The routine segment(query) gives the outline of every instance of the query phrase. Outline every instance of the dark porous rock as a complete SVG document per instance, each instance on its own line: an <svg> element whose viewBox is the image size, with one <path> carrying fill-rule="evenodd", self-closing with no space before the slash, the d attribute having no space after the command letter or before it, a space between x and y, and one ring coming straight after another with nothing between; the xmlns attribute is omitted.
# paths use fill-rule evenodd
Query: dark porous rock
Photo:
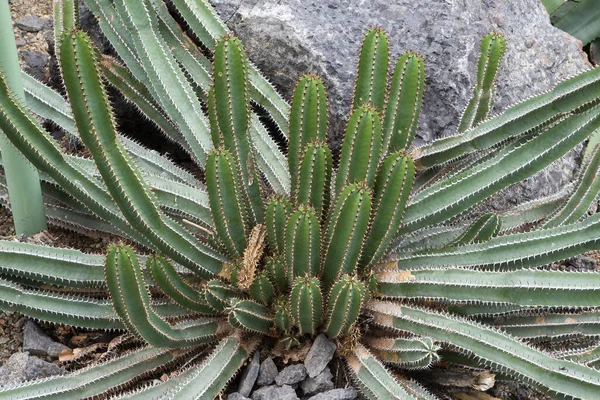
<svg viewBox="0 0 600 400"><path fill-rule="evenodd" d="M24 70L35 78L41 81L45 81L46 77L45 68L48 63L49 58L48 54L27 50L29 51L22 51L21 54L23 60L25 64L26 64Z"/></svg>
<svg viewBox="0 0 600 400"><path fill-rule="evenodd" d="M294 389L289 385L285 385L281 386L272 385L270 386L265 386L255 391L254 392L251 397L252 400L298 400L299 398L296 393Z"/></svg>
<svg viewBox="0 0 600 400"><path fill-rule="evenodd" d="M16 21L16 24L19 29L29 32L37 32L42 30L49 22L48 20L32 15L28 15Z"/></svg>
<svg viewBox="0 0 600 400"><path fill-rule="evenodd" d="M364 31L371 26L380 26L390 34L390 59L394 62L400 54L408 50L418 51L423 57L426 65L426 88L415 146L419 146L438 138L454 134L476 79L476 65L480 52L479 44L482 37L491 30L502 33L507 39L507 49L502 66L499 70L492 114L499 113L510 105L551 88L558 82L590 67L579 41L551 25L547 12L539 0L504 1L486 0L460 0L427 2L427 6L415 6L414 0L371 0L367 3L353 1L325 0L309 2L302 0L211 0L217 11L244 43L250 58L289 100L295 83L302 74L313 72L323 77L327 90L330 113L329 140L335 150L339 148L351 102L358 54ZM492 201L491 208L500 210L525 201L555 193L571 180L580 160L577 152L571 152L562 159Z"/></svg>
<svg viewBox="0 0 600 400"><path fill-rule="evenodd" d="M309 398L309 400L352 400L357 398L358 394L357 390L353 388L342 388L338 389L333 389L316 395Z"/></svg>
<svg viewBox="0 0 600 400"><path fill-rule="evenodd" d="M32 321L29 319L25 325L23 337L23 351L28 352L33 355L45 356L49 356L53 358L57 358L60 352L64 350L70 350L67 346L54 341L48 336Z"/></svg>
<svg viewBox="0 0 600 400"><path fill-rule="evenodd" d="M315 340L305 359L304 363L309 377L313 378L320 374L332 359L335 353L336 347L335 343L329 340L325 334L319 334Z"/></svg>
<svg viewBox="0 0 600 400"><path fill-rule="evenodd" d="M260 363L260 352L256 351L253 356L251 362L247 366L242 374L238 388L238 392L243 396L249 396L255 383L259 373Z"/></svg>
<svg viewBox="0 0 600 400"><path fill-rule="evenodd" d="M300 387L302 390L304 395L312 395L316 394L333 389L334 385L332 380L333 376L328 366L320 374L313 378L308 377L308 378L301 382Z"/></svg>
<svg viewBox="0 0 600 400"><path fill-rule="evenodd" d="M270 356L269 358L265 359L261 364L259 373L258 378L256 383L260 386L271 385L274 381L278 374L277 368L274 362Z"/></svg>
<svg viewBox="0 0 600 400"><path fill-rule="evenodd" d="M306 367L302 364L296 364L285 367L277 376L275 380L277 385L293 385L299 383L305 379L307 375Z"/></svg>
<svg viewBox="0 0 600 400"><path fill-rule="evenodd" d="M31 356L26 352L20 352L12 355L8 360L5 365L0 368L0 387L17 385L26 381L42 378L65 374L67 372L56 365L44 361L36 357Z"/></svg>
<svg viewBox="0 0 600 400"><path fill-rule="evenodd" d="M242 395L238 392L235 392L228 395L227 400L251 400L247 397Z"/></svg>

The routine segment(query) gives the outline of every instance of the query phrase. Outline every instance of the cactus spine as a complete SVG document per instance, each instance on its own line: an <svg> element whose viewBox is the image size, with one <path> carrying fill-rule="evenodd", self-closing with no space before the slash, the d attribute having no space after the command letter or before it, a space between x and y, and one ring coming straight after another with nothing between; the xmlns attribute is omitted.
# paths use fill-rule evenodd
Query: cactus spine
<svg viewBox="0 0 600 400"><path fill-rule="evenodd" d="M407 202L411 191L415 169L412 159L400 153L394 153L387 157L381 166L374 187L374 206L371 218L371 227L362 252L359 265L362 273L370 265L378 261L387 249L393 237L399 229Z"/></svg>
<svg viewBox="0 0 600 400"><path fill-rule="evenodd" d="M420 114L424 90L425 72L424 62L421 56L410 51L403 54L398 60L395 66L390 86L389 97L386 104L383 125L383 151L391 151L406 150L410 147L415 135Z"/></svg>
<svg viewBox="0 0 600 400"><path fill-rule="evenodd" d="M285 250L285 233L286 223L292 211L291 203L285 198L281 197L273 197L268 204L265 216L265 220L267 228L267 235L272 253L284 254Z"/></svg>
<svg viewBox="0 0 600 400"><path fill-rule="evenodd" d="M302 77L297 84L294 92L289 122L289 133L288 162L292 186L292 198L294 197L297 189L298 180L297 175L304 148L308 143L314 140L319 140L324 142L326 140L327 118L327 109L325 89L321 80L315 75L310 74Z"/></svg>
<svg viewBox="0 0 600 400"><path fill-rule="evenodd" d="M352 274L356 269L368 225L371 208L371 190L362 183L348 185L340 194L330 213L330 217L327 222L324 243L324 249L321 274L324 287L329 288L344 274Z"/></svg>
<svg viewBox="0 0 600 400"><path fill-rule="evenodd" d="M249 232L247 222L247 198L242 192L237 168L232 155L229 151L222 149L215 149L209 154L206 166L206 180L213 219L216 230L228 253L234 258L241 256L246 246L246 236Z"/></svg>
<svg viewBox="0 0 600 400"><path fill-rule="evenodd" d="M388 66L389 60L389 46L387 34L381 28L370 28L365 34L362 43L358 66L353 103L353 110L363 105L368 105L374 107L379 111L383 110L386 92Z"/></svg>
<svg viewBox="0 0 600 400"><path fill-rule="evenodd" d="M368 106L361 106L352 113L348 123L340 156L339 166L336 175L335 189L336 193L340 193L347 184L365 180L367 185L372 185L378 164L381 150L381 126L379 114L376 109Z"/></svg>
<svg viewBox="0 0 600 400"><path fill-rule="evenodd" d="M234 157L241 175L244 193L249 197L253 221L260 224L264 220L262 199L260 191L260 183L255 168L251 145L248 137L249 121L249 100L247 90L247 66L248 62L242 45L239 39L231 36L227 36L217 41L215 46L214 63L214 111L221 139L226 149L230 151Z"/></svg>
<svg viewBox="0 0 600 400"><path fill-rule="evenodd" d="M288 221L285 235L286 243L286 259L288 278L290 285L296 277L307 275L316 276L319 271L320 245L320 229L319 222L314 209L312 207L300 206L290 217Z"/></svg>
<svg viewBox="0 0 600 400"><path fill-rule="evenodd" d="M362 306L368 296L367 289L362 281L355 276L345 274L333 285L329 293L327 305L327 316L324 330L330 338L333 338L345 335L357 320Z"/></svg>
<svg viewBox="0 0 600 400"><path fill-rule="evenodd" d="M298 179L298 184L296 204L306 204L314 208L316 213L320 221L326 212L329 206L331 177L332 173L332 156L329 147L324 143L318 141L309 143L306 147L300 165Z"/></svg>
<svg viewBox="0 0 600 400"><path fill-rule="evenodd" d="M291 314L295 324L301 333L305 333L313 335L320 324L322 316L323 300L320 288L320 284L318 278L307 276L296 278L293 285L290 299L291 309Z"/></svg>

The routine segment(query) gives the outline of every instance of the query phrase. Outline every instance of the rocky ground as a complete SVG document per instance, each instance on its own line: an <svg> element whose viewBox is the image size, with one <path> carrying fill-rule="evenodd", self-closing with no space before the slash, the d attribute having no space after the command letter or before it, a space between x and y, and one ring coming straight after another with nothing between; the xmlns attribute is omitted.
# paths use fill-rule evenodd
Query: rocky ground
<svg viewBox="0 0 600 400"><path fill-rule="evenodd" d="M370 25L381 25L390 32L394 56L407 49L417 49L424 55L428 70L425 104L418 140L422 143L452 132L471 88L480 37L492 28L507 35L509 46L497 93L496 112L511 103L547 89L556 82L589 66L574 39L550 26L538 0L517 2L461 0L450 6L448 2L437 1L416 11L411 0L400 0L391 5L387 1L349 2L330 0L308 3L295 0L213 0L219 12L246 44L252 58L288 97L296 79L304 72L317 72L325 78L328 87L331 110L331 141L335 144L342 132L353 80L355 57L362 31ZM68 372L103 358L125 339L114 334L40 324L18 314L1 312L0 317L0 386ZM258 350L227 391L230 400L353 399L360 396L349 384L342 364L333 358L335 346L322 335L313 344L309 343L289 358L268 347ZM47 82L51 79L52 61L49 53L52 34L52 0L9 0L22 68L39 80ZM577 154L572 154L534 179L508 192L506 198L497 198L492 206L501 209L509 205L540 196L561 186L570 179L578 161ZM14 237L9 211L0 208L0 238L16 240L32 240L54 246L73 247L89 252L103 252L112 238L105 236L92 238L53 228L46 234L28 239ZM433 370L416 373L433 390L453 398L471 398L480 375L471 370ZM485 394L478 394L478 399L546 399L542 395L516 383L499 381ZM585 258L579 258L551 266L558 269L595 269L600 256L594 252ZM449 386L440 376L456 376ZM459 379L465 386L456 386Z"/></svg>

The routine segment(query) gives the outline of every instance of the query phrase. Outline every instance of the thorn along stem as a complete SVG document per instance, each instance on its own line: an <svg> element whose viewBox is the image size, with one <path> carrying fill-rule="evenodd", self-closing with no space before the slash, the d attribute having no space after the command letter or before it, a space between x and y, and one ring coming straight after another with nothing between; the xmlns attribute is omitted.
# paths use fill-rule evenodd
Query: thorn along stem
<svg viewBox="0 0 600 400"><path fill-rule="evenodd" d="M10 142L2 132L0 138L0 146L7 183L10 203L16 234L31 235L47 229L46 219L39 178L37 171ZM0 76L5 80L7 85L17 98L24 104L25 97L21 81L21 74L12 27L11 15L8 2L2 1L0 5Z"/></svg>

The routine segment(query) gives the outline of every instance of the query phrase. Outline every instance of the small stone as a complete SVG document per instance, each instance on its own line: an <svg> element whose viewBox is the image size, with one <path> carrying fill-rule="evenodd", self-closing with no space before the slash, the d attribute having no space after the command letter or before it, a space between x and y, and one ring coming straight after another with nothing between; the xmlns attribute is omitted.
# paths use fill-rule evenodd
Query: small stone
<svg viewBox="0 0 600 400"><path fill-rule="evenodd" d="M249 398L242 395L238 392L235 392L228 395L227 400L250 400Z"/></svg>
<svg viewBox="0 0 600 400"><path fill-rule="evenodd" d="M66 373L63 369L54 364L43 361L36 357L31 356L26 352L13 354L8 360L5 365L0 368L0 387L16 385L26 381L58 375L62 375Z"/></svg>
<svg viewBox="0 0 600 400"><path fill-rule="evenodd" d="M48 20L40 18L39 16L28 15L16 21L17 27L24 31L31 32L37 32L43 29L48 22Z"/></svg>
<svg viewBox="0 0 600 400"><path fill-rule="evenodd" d="M16 39L15 41L16 47L21 47L25 45L26 43L27 42L23 39Z"/></svg>
<svg viewBox="0 0 600 400"><path fill-rule="evenodd" d="M300 400L296 393L294 389L289 385L285 385L280 387L275 385L265 386L257 390L252 394L251 399L254 400Z"/></svg>
<svg viewBox="0 0 600 400"><path fill-rule="evenodd" d="M291 365L283 369L277 376L275 380L277 385L281 386L284 385L291 385L296 384L302 381L306 378L307 374L306 367L302 364L294 364L296 365Z"/></svg>
<svg viewBox="0 0 600 400"><path fill-rule="evenodd" d="M243 396L249 396L255 383L259 373L260 363L260 352L256 351L253 356L251 362L247 366L242 374L238 388L238 392Z"/></svg>
<svg viewBox="0 0 600 400"><path fill-rule="evenodd" d="M328 366L320 374L313 378L308 377L300 383L300 387L305 395L313 395L333 389L334 385L332 380L333 376Z"/></svg>
<svg viewBox="0 0 600 400"><path fill-rule="evenodd" d="M64 350L69 350L69 348L62 344L55 342L48 336L32 321L29 319L25 325L23 337L23 351L28 352L33 355L45 356L49 356L53 358L57 358L60 352Z"/></svg>
<svg viewBox="0 0 600 400"><path fill-rule="evenodd" d="M307 400L353 400L357 398L358 394L355 388L344 388L342 389L335 389L324 392L311 397Z"/></svg>
<svg viewBox="0 0 600 400"><path fill-rule="evenodd" d="M43 68L47 64L49 56L46 54L34 51L24 51L20 53L22 54L23 60L28 66L32 68L39 69Z"/></svg>
<svg viewBox="0 0 600 400"><path fill-rule="evenodd" d="M337 346L327 338L325 334L320 334L315 340L307 355L304 363L309 377L313 378L320 374L331 360L333 357Z"/></svg>
<svg viewBox="0 0 600 400"><path fill-rule="evenodd" d="M273 360L269 357L262 362L259 373L258 379L256 383L260 386L264 386L269 385L274 382L278 374L277 368Z"/></svg>

